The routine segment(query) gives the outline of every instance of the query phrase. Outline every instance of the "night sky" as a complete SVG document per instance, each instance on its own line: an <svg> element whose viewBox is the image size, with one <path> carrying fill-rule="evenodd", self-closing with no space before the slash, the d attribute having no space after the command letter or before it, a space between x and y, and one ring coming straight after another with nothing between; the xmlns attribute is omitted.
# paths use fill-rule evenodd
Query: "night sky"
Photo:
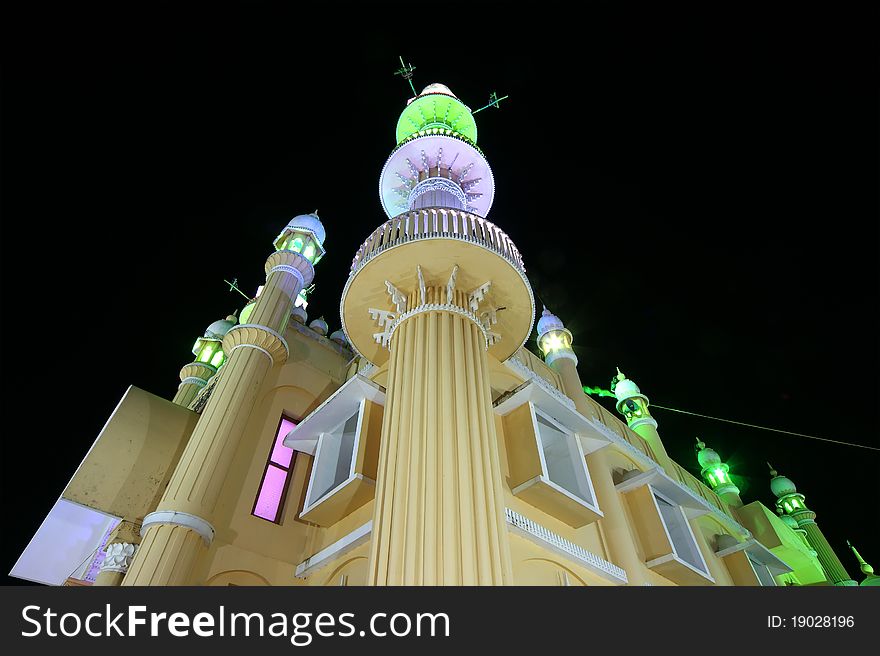
<svg viewBox="0 0 880 656"><path fill-rule="evenodd" d="M491 90L512 98L477 115L479 144L494 170L497 197L488 218L507 232L521 250L534 291L572 330L583 383L606 388L617 364L658 405L878 447L878 124L876 52L845 29L865 18L752 12L711 14L660 7L626 9L599 2L575 14L549 4L540 15L459 6L458 12L405 12L376 4L359 17L338 9L324 16L257 8L190 13L160 3L138 13L8 15L2 21L2 377L3 575L8 572L130 384L171 398L195 337L244 302L222 282L236 277L250 295L264 280L263 265L273 239L292 216L318 209L327 231L327 255L318 266L308 314L339 328L339 298L356 248L385 218L378 200L378 175L394 144L395 122L411 92L397 75L398 54L416 66L415 87L441 81L473 109L486 103ZM844 543L849 538L877 568L880 558L875 497L879 453L688 417L657 409L654 413L670 456L698 475L693 443L698 434L728 462L746 502L759 499L772 508L766 460L795 481L851 575L862 578Z"/></svg>

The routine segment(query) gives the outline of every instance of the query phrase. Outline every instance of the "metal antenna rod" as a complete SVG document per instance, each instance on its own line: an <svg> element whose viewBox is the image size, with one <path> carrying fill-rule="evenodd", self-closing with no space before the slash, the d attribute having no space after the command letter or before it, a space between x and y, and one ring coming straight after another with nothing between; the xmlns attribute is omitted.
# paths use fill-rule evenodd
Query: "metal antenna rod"
<svg viewBox="0 0 880 656"><path fill-rule="evenodd" d="M399 56L401 64L401 68L395 71L395 75L401 75L404 79L408 81L411 88L414 96L418 95L412 81L413 74L415 67L411 65L407 65L403 60L402 56Z"/></svg>
<svg viewBox="0 0 880 656"><path fill-rule="evenodd" d="M247 301L251 300L250 297L239 289L238 284L237 278L234 278L232 282L225 280L222 281L230 286L229 292L234 290L241 294Z"/></svg>
<svg viewBox="0 0 880 656"><path fill-rule="evenodd" d="M490 107L500 108L499 103L503 100L509 98L509 95L506 95L500 98L497 97L497 93L493 91L488 98L490 102L486 105L478 109L473 111L472 114L475 114L481 111Z"/></svg>

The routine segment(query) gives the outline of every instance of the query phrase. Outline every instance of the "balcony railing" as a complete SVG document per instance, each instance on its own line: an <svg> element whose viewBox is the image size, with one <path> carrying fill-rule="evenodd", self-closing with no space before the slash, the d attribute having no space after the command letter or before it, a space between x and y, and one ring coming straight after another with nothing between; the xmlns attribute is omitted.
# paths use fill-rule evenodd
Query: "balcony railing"
<svg viewBox="0 0 880 656"><path fill-rule="evenodd" d="M508 236L498 227L479 216L455 209L431 208L411 211L390 219L376 229L365 241L355 255L351 268L352 275L374 257L395 246L412 241L438 238L462 240L479 245L504 257L521 273L525 272L520 253Z"/></svg>

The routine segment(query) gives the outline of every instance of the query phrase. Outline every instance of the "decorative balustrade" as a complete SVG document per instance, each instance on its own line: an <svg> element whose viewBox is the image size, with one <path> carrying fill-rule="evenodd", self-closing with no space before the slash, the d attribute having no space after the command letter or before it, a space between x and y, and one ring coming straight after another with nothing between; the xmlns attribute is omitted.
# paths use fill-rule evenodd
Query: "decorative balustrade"
<svg viewBox="0 0 880 656"><path fill-rule="evenodd" d="M597 570L616 579L620 582L627 582L626 572L620 567L598 556L517 512L505 507L506 522L545 546L549 546L571 558L575 561L592 569Z"/></svg>
<svg viewBox="0 0 880 656"><path fill-rule="evenodd" d="M675 471L675 476L680 483L690 489L702 498L722 512L728 514L726 509L719 496L700 480L677 463L672 460L672 464Z"/></svg>
<svg viewBox="0 0 880 656"><path fill-rule="evenodd" d="M436 238L457 239L479 245L502 256L512 264L519 272L524 274L525 270L520 253L508 236L499 228L484 218L461 210L438 208L411 211L397 216L387 221L376 229L363 243L354 257L351 268L352 275L374 257L391 248L411 241Z"/></svg>

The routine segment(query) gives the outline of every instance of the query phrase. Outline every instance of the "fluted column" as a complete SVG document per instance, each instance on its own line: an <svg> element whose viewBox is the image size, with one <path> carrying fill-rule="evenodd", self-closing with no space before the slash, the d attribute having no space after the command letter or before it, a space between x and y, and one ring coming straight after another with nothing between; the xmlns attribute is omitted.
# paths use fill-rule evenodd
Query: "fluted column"
<svg viewBox="0 0 880 656"><path fill-rule="evenodd" d="M391 338L388 387L383 424L368 582L374 585L498 585L511 583L512 571L505 524L501 472L490 389L485 335L482 328L469 318L450 310L432 310L417 312L399 324ZM447 291L439 287L427 288L426 304L441 303ZM467 308L465 294L456 290L453 304ZM408 309L415 309L417 295L411 293Z"/></svg>
<svg viewBox="0 0 880 656"><path fill-rule="evenodd" d="M271 367L285 361L288 347L281 336L295 299L303 287L311 282L314 272L311 264L301 255L288 251L277 251L266 262L267 281L257 301L249 323L236 326L224 336L223 349L227 357L223 372L195 428L156 511L143 519L145 530L141 546L122 585L182 585L188 583L190 572L213 538L212 520L216 504L262 382Z"/></svg>
<svg viewBox="0 0 880 656"><path fill-rule="evenodd" d="M796 517L799 527L805 530L807 540L816 553L818 559L826 573L830 582L835 585L846 586L857 586L857 582L851 578L835 552L814 520L815 514L811 510L804 513L797 513ZM814 517L809 517L810 513Z"/></svg>
<svg viewBox="0 0 880 656"><path fill-rule="evenodd" d="M171 402L185 407L189 407L190 403L194 400L199 391L207 384L207 382L217 371L215 367L209 364L200 362L193 362L184 366L180 372L180 378L181 382L175 395Z"/></svg>
<svg viewBox="0 0 880 656"><path fill-rule="evenodd" d="M120 586L141 541L140 532L140 521L125 518L114 530L109 537L105 549L106 556L93 585L98 586Z"/></svg>

